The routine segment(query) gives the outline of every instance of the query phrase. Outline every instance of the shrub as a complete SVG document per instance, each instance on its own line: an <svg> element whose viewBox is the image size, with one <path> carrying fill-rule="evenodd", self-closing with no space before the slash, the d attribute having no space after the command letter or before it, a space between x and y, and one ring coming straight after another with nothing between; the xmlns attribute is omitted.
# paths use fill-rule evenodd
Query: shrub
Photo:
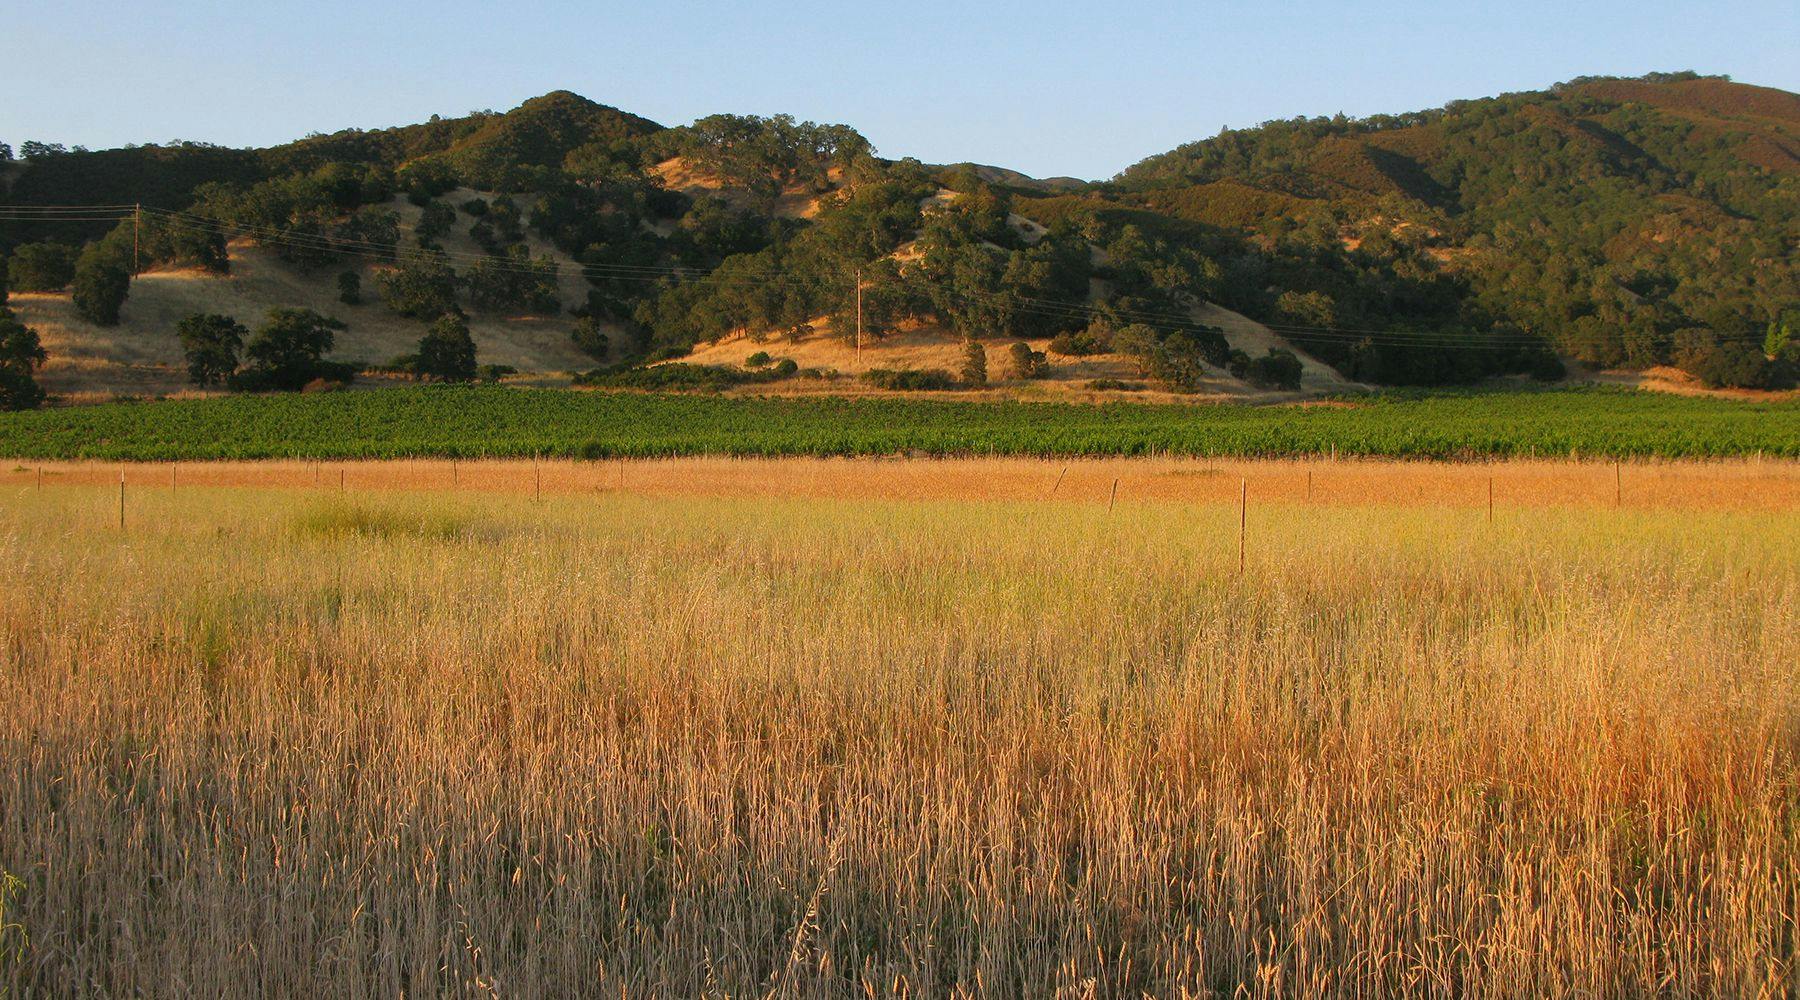
<svg viewBox="0 0 1800 1000"><path fill-rule="evenodd" d="M877 368L864 372L861 378L868 383L882 389L909 391L928 391L956 389L959 384L950 373L940 369L887 369Z"/></svg>
<svg viewBox="0 0 1800 1000"><path fill-rule="evenodd" d="M184 352L190 383L199 386L223 384L237 371L239 350L248 331L233 318L223 314L197 314L188 315L177 324L176 331Z"/></svg>
<svg viewBox="0 0 1800 1000"><path fill-rule="evenodd" d="M1290 390L1300 389L1303 366L1296 355L1289 351L1272 347L1266 355L1251 362L1247 372L1248 381L1257 387Z"/></svg>
<svg viewBox="0 0 1800 1000"><path fill-rule="evenodd" d="M1108 378L1090 380L1086 385L1087 389L1096 390L1127 391L1144 391L1149 387L1146 383L1139 381L1131 381Z"/></svg>
<svg viewBox="0 0 1800 1000"><path fill-rule="evenodd" d="M13 251L8 266L10 288L17 291L38 292L60 291L69 285L74 276L78 253L74 248L65 244L44 242L19 245Z"/></svg>
<svg viewBox="0 0 1800 1000"><path fill-rule="evenodd" d="M485 199L477 197L464 202L461 207L464 212L473 217L479 218L489 214L489 204Z"/></svg>
<svg viewBox="0 0 1800 1000"><path fill-rule="evenodd" d="M517 373L517 368L513 366L500 364L486 364L478 366L477 375L478 380L484 383L497 383L503 378Z"/></svg>
<svg viewBox="0 0 1800 1000"><path fill-rule="evenodd" d="M1026 342L1016 342L1010 346L1009 351L1013 370L1017 378L1026 379L1037 379L1047 374L1047 358L1044 352L1034 351Z"/></svg>
<svg viewBox="0 0 1800 1000"><path fill-rule="evenodd" d="M746 357L745 367L755 368L765 366L771 363L771 356L765 351L758 351Z"/></svg>
<svg viewBox="0 0 1800 1000"><path fill-rule="evenodd" d="M337 276L338 300L347 305L359 305L361 301L361 279L359 273L352 271L344 271Z"/></svg>
<svg viewBox="0 0 1800 1000"><path fill-rule="evenodd" d="M1085 356L1110 352L1114 349L1112 328L1102 321L1096 320L1083 330L1058 333L1049 343L1050 351L1067 356Z"/></svg>

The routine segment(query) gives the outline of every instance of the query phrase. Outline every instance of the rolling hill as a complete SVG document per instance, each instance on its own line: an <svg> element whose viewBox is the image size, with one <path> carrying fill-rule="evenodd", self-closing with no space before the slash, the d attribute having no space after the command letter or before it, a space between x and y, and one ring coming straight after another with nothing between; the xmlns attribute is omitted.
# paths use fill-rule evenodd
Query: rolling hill
<svg viewBox="0 0 1800 1000"><path fill-rule="evenodd" d="M1638 79L1593 78L1401 115L1283 121L1227 132L1144 160L1104 183L1036 179L999 167L884 160L850 127L720 114L674 129L560 90L496 114L491 111L380 130L350 130L249 151L189 143L84 152L32 144L25 159L0 165L0 249L12 262L11 308L47 348L42 383L67 398L180 391L185 371L174 324L191 313L227 313L251 328L272 307L305 307L345 322L331 356L373 368L400 368L438 310L464 310L479 359L540 383L655 362L738 366L750 352L792 358L812 379L757 381L755 392L849 392L868 368L960 368L967 337L987 344L993 381L1009 393L1102 396L1146 385L1187 397L1333 392L1364 385L1458 383L1514 374L1558 378L1568 365L1739 387L1783 386L1800 364L1781 332L1800 325L1800 95L1689 74L1656 74ZM79 306L69 287L136 261L116 323ZM1005 358L1015 342L1047 356L1030 379L1015 377ZM46 258L71 268L79 250L89 278L43 271ZM340 302L340 281L361 286L360 303ZM859 297L864 349L854 345Z"/></svg>

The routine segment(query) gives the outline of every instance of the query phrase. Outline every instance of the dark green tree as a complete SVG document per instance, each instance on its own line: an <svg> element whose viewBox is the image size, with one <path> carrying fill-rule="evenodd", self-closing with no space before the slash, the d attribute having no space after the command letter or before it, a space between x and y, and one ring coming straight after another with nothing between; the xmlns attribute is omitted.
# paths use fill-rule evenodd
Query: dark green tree
<svg viewBox="0 0 1800 1000"><path fill-rule="evenodd" d="M358 305L362 303L361 292L361 277L356 271L344 271L339 274L336 281L339 301L347 305Z"/></svg>
<svg viewBox="0 0 1800 1000"><path fill-rule="evenodd" d="M476 348L469 331L466 316L458 310L447 312L435 321L418 343L415 370L422 377L448 382L466 382L474 380L477 375Z"/></svg>
<svg viewBox="0 0 1800 1000"><path fill-rule="evenodd" d="M66 288L73 278L78 251L65 244L44 242L24 244L14 248L8 266L10 287L15 290L33 292L54 292Z"/></svg>
<svg viewBox="0 0 1800 1000"><path fill-rule="evenodd" d="M598 322L592 316L585 316L578 319L571 331L570 338L577 349L597 361L604 361L608 358L611 344L608 336L602 331Z"/></svg>
<svg viewBox="0 0 1800 1000"><path fill-rule="evenodd" d="M454 308L457 279L445 256L440 253L422 253L402 261L393 269L382 272L377 279L384 300L390 309L401 315L421 319L433 319Z"/></svg>
<svg viewBox="0 0 1800 1000"><path fill-rule="evenodd" d="M181 320L175 328L187 363L190 382L198 386L222 384L237 372L239 352L248 331L231 316L215 314L193 314Z"/></svg>
<svg viewBox="0 0 1800 1000"><path fill-rule="evenodd" d="M109 326L118 325L121 308L129 292L130 274L125 262L105 244L93 244L79 256L70 285L74 305L79 315L95 325Z"/></svg>
<svg viewBox="0 0 1800 1000"><path fill-rule="evenodd" d="M323 362L323 356L333 348L336 332L346 329L342 322L307 309L277 308L268 312L266 320L245 348L250 367L231 381L234 386L249 389L298 390L316 378L346 374Z"/></svg>
<svg viewBox="0 0 1800 1000"><path fill-rule="evenodd" d="M961 372L963 382L972 387L985 387L988 381L987 361L985 348L979 340L971 337L966 340L964 351L964 359Z"/></svg>
<svg viewBox="0 0 1800 1000"><path fill-rule="evenodd" d="M44 400L44 393L32 376L48 359L36 331L18 321L10 309L0 306L0 410L19 410L35 408Z"/></svg>

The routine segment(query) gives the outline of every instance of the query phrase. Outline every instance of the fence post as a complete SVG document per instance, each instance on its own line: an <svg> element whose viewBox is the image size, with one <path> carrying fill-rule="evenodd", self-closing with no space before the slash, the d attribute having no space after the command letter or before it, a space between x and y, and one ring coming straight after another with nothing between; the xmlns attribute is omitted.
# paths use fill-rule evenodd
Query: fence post
<svg viewBox="0 0 1800 1000"><path fill-rule="evenodd" d="M1065 465L1062 469L1048 497L1053 498L1057 493L1063 480L1070 466Z"/></svg>
<svg viewBox="0 0 1800 1000"><path fill-rule="evenodd" d="M119 528L122 533L125 529L126 500L125 495L126 486L124 469L121 468L119 474L119 507L118 512Z"/></svg>
<svg viewBox="0 0 1800 1000"><path fill-rule="evenodd" d="M1494 478L1492 474L1488 477L1487 516L1488 525L1492 525L1494 512Z"/></svg>
<svg viewBox="0 0 1800 1000"><path fill-rule="evenodd" d="M1116 476L1112 483L1111 492L1109 500L1108 512L1110 517L1116 503L1119 481Z"/></svg>
<svg viewBox="0 0 1800 1000"><path fill-rule="evenodd" d="M1241 482L1240 495L1239 567L1240 576L1244 573L1246 564L1247 507L1247 494L1248 480L1246 476Z"/></svg>
<svg viewBox="0 0 1800 1000"><path fill-rule="evenodd" d="M1622 507L1622 471L1620 462L1615 459L1615 509Z"/></svg>

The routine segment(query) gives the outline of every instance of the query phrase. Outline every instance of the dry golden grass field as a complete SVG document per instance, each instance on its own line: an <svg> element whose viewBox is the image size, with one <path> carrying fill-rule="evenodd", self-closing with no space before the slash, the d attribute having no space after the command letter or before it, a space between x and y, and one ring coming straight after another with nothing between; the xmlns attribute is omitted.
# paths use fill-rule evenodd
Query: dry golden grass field
<svg viewBox="0 0 1800 1000"><path fill-rule="evenodd" d="M1788 996L1800 991L1800 468L1792 463L1685 464L724 460L621 463L398 463L130 466L121 532L117 466L4 463L0 489L0 994L134 996L1585 996ZM1238 493L1247 478L1251 502L1240 571Z"/></svg>

